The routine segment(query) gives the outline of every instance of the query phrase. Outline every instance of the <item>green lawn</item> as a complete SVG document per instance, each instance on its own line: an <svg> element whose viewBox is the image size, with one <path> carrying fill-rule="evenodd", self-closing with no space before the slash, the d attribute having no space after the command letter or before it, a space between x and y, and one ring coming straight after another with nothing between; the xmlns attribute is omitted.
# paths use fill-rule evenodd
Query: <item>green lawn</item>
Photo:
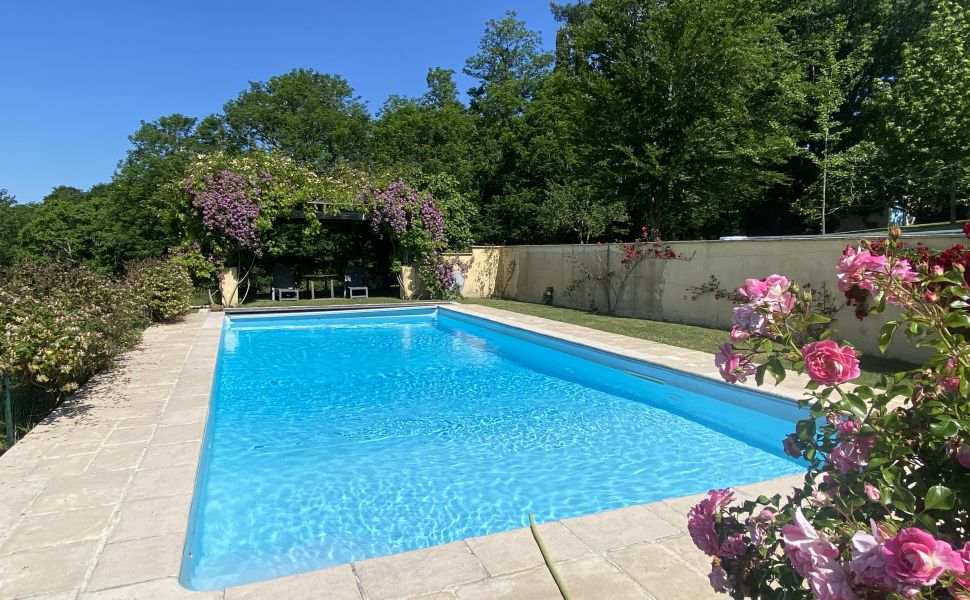
<svg viewBox="0 0 970 600"><path fill-rule="evenodd" d="M728 339L728 332L724 330L681 324L594 314L579 310L515 301L491 299L464 299L465 303L476 304L588 327L609 332L696 350L713 354L718 346ZM891 359L865 356L860 360L863 372L857 383L861 385L874 385L879 374L888 374L914 368L914 365Z"/></svg>
<svg viewBox="0 0 970 600"><path fill-rule="evenodd" d="M241 308L263 308L267 307L282 308L296 306L326 306L354 304L376 304L399 303L404 301L397 297L379 297L375 296L367 298L355 298L351 299L343 298L332 298L302 299L298 301L275 301L267 299L256 300L245 303Z"/></svg>

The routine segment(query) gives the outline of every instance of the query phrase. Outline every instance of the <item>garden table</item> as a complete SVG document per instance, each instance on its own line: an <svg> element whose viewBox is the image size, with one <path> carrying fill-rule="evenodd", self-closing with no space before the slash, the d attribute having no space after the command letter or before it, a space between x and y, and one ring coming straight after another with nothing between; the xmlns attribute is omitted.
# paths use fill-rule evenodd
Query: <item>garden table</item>
<svg viewBox="0 0 970 600"><path fill-rule="evenodd" d="M327 281L329 284L330 298L335 298L334 291L334 282L337 277L337 274L314 274L310 275L305 275L304 278L308 280L311 294L311 299L315 299L315 281L319 280L322 281Z"/></svg>

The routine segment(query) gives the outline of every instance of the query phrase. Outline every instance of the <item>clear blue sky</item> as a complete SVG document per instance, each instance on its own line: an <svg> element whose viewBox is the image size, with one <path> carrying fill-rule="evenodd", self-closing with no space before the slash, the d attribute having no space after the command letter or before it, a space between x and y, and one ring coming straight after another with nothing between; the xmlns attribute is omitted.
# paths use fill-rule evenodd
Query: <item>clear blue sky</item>
<svg viewBox="0 0 970 600"><path fill-rule="evenodd" d="M84 188L109 179L130 145L126 137L145 121L176 112L199 117L221 110L222 104L248 87L248 81L262 81L300 66L343 76L375 113L391 93L412 96L423 94L428 67L439 66L456 70L459 89L466 91L473 82L460 73L466 58L476 53L487 19L502 17L510 8L542 35L545 47L553 49L556 27L546 0L289 0L276 2L249 0L83 1L14 0L0 3L3 37L0 76L0 185L23 202L39 200L58 184Z"/></svg>

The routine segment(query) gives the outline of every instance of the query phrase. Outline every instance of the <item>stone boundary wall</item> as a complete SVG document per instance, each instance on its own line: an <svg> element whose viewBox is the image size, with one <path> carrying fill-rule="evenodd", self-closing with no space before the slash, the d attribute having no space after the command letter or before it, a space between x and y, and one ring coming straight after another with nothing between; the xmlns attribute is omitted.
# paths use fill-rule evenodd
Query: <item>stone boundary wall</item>
<svg viewBox="0 0 970 600"><path fill-rule="evenodd" d="M688 289L706 284L714 274L723 289L735 289L747 278L781 274L801 283L810 282L818 293L823 289L830 294L833 304L838 307L835 324L839 337L849 340L864 354L879 355L876 338L881 325L896 314L891 307L883 314L857 320L836 288L835 266L845 246L857 242L857 236L750 239L738 240L670 242L680 260L647 259L640 264L628 281L616 310L617 315L729 329L733 304L727 300L716 300L710 292L692 301ZM470 253L474 261L463 288L465 297L498 297L529 302L541 302L547 287L553 287L553 305L588 310L594 302L605 311L605 299L594 283L585 279L576 261L582 261L588 265L607 264L618 273L622 273L622 245L560 245L474 246ZM967 241L964 236L953 234L903 236L908 246L915 247L919 241L931 248L944 248ZM889 357L912 361L921 361L921 355L910 348L904 337L900 335L886 353ZM571 285L577 286L570 294L566 292Z"/></svg>

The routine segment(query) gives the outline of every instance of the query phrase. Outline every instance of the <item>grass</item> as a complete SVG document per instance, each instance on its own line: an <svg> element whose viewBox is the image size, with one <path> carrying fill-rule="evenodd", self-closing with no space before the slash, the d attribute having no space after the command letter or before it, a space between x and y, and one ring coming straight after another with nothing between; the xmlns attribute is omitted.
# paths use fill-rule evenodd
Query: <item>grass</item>
<svg viewBox="0 0 970 600"><path fill-rule="evenodd" d="M604 331L714 354L716 348L727 340L727 330L673 323L595 314L573 309L508 300L488 299L464 299L465 303L476 304L583 326ZM912 364L888 358L864 356L860 359L862 375L855 383L872 387L880 374L889 374L914 368Z"/></svg>
<svg viewBox="0 0 970 600"><path fill-rule="evenodd" d="M943 230L960 230L967 221L965 220L960 220L953 224L947 221L914 225L904 226L900 228L904 233L914 233L933 232ZM886 226L881 228L867 229L844 232L839 232L840 235L853 234L880 234L885 235L887 230Z"/></svg>
<svg viewBox="0 0 970 600"><path fill-rule="evenodd" d="M302 299L298 301L275 301L267 299L261 299L247 302L240 308L253 308L270 307L277 308L295 306L325 306L353 304L376 304L399 303L405 301L397 297L387 297L373 296L368 298L355 298L351 299L343 298L318 298L314 300L308 299Z"/></svg>

